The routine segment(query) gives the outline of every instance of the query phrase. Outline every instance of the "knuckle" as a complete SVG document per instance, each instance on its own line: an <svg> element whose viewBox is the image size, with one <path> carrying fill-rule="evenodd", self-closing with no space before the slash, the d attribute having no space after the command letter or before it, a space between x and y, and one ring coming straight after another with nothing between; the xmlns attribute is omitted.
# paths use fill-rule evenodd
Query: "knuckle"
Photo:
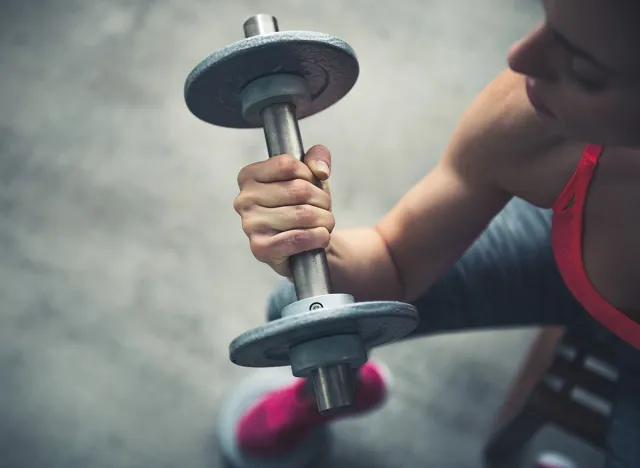
<svg viewBox="0 0 640 468"><path fill-rule="evenodd" d="M297 222L302 225L309 225L315 221L315 213L311 206L307 205L298 205L293 208L294 215Z"/></svg>
<svg viewBox="0 0 640 468"><path fill-rule="evenodd" d="M244 202L244 198L242 195L238 195L233 201L233 209L237 212L235 213L241 214L244 210L244 206L245 206Z"/></svg>
<svg viewBox="0 0 640 468"><path fill-rule="evenodd" d="M254 231L253 227L244 221L242 223L242 229L245 235L249 237L249 239L251 239Z"/></svg>
<svg viewBox="0 0 640 468"><path fill-rule="evenodd" d="M310 240L310 235L309 231L304 230L300 231L297 231L291 234L289 238L289 244L296 249L296 251L305 249L308 245Z"/></svg>
<svg viewBox="0 0 640 468"><path fill-rule="evenodd" d="M289 194L291 198L294 202L298 202L303 203L309 201L312 195L312 185L308 182L301 179L297 179L290 182L289 187Z"/></svg>
<svg viewBox="0 0 640 468"><path fill-rule="evenodd" d="M317 247L323 248L327 248L329 245L331 237L330 231L326 229L322 229L319 237L320 245Z"/></svg>
<svg viewBox="0 0 640 468"><path fill-rule="evenodd" d="M253 204L255 204L251 193L246 191L242 191L234 200L233 205L236 212L241 215L247 211Z"/></svg>
<svg viewBox="0 0 640 468"><path fill-rule="evenodd" d="M246 182L246 181L250 179L250 166L245 166L238 172L237 179L237 184L240 189L242 189L242 188Z"/></svg>
<svg viewBox="0 0 640 468"><path fill-rule="evenodd" d="M256 231L258 230L260 222L254 217L245 215L242 218L242 226L243 232L251 238Z"/></svg>
<svg viewBox="0 0 640 468"><path fill-rule="evenodd" d="M294 176L297 172L299 161L292 156L287 154L284 154L271 159L274 160L278 170L280 173L286 176Z"/></svg>
<svg viewBox="0 0 640 468"><path fill-rule="evenodd" d="M335 228L336 224L335 217L332 215L334 214L329 213L329 215L326 228L330 234Z"/></svg>
<svg viewBox="0 0 640 468"><path fill-rule="evenodd" d="M267 238L262 236L254 236L250 238L250 248L252 253L256 259L262 262L267 262L269 258L270 248L270 244Z"/></svg>

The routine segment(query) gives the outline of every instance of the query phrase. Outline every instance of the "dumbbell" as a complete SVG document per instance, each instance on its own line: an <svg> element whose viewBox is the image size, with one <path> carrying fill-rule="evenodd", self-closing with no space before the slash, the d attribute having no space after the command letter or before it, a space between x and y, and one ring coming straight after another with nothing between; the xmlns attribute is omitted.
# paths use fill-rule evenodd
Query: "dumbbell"
<svg viewBox="0 0 640 468"><path fill-rule="evenodd" d="M326 34L303 31L279 31L276 17L262 14L249 18L244 24L245 38L215 52L197 65L187 77L184 90L187 107L198 118L213 125L231 128L263 128L269 157L287 153L303 160L304 152L298 120L318 113L342 99L354 86L359 74L359 64L353 49L341 40ZM333 293L328 263L324 248L298 254L289 259L297 301L284 308L281 318L253 329L235 338L229 346L230 360L237 365L248 367L267 367L290 366L294 376L312 379L319 413L327 414L351 409L354 404L353 373L367 361L370 349L404 337L418 326L418 311L409 304L391 301L357 303L351 295Z"/></svg>

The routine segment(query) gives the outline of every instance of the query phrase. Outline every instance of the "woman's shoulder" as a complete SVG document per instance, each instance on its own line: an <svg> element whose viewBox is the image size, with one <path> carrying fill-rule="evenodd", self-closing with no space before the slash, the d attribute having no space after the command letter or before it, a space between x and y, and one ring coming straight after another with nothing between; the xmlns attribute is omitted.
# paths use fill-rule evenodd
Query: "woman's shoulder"
<svg viewBox="0 0 640 468"><path fill-rule="evenodd" d="M474 100L465 113L463 120L480 144L487 145L494 151L498 150L505 155L536 154L567 142L553 126L541 118L531 104L527 96L525 84L525 77L507 69L493 79L479 94Z"/></svg>
<svg viewBox="0 0 640 468"><path fill-rule="evenodd" d="M494 78L477 96L463 115L455 138L463 140L476 160L472 165L494 184L514 195L527 199L537 204L546 204L571 174L580 156L579 145L563 136L553 124L540 117L526 96L525 77L507 69Z"/></svg>

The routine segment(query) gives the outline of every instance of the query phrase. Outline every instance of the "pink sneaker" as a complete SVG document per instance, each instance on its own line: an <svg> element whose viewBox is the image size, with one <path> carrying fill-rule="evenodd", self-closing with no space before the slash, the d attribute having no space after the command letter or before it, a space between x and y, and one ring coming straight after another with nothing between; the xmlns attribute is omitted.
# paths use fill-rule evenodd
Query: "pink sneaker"
<svg viewBox="0 0 640 468"><path fill-rule="evenodd" d="M314 396L305 394L304 389L305 379L296 379L291 385L266 394L245 413L236 427L236 441L241 451L256 457L268 457L280 455L293 449L315 429L331 421L364 414L378 407L384 402L390 383L390 376L387 370L380 364L369 361L359 369L355 392L356 402L356 409L349 413L332 416L323 416L318 412Z"/></svg>

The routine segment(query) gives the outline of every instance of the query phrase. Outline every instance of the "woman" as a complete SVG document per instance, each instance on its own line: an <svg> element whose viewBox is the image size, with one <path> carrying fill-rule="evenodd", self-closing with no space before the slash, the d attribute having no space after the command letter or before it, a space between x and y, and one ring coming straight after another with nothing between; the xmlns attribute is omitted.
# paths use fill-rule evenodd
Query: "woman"
<svg viewBox="0 0 640 468"><path fill-rule="evenodd" d="M334 224L326 182L330 172L330 152L320 145L309 150L304 164L285 154L244 168L237 177L241 191L234 203L255 256L282 276L288 276L287 258L293 254L316 248L326 248L336 292L348 292L358 300L400 300L415 303L424 319L416 335L474 328L553 324L608 333L619 352L621 373L608 441L607 468L640 467L640 353L640 203L640 14L640 0L545 0L546 21L513 47L509 54L509 67L484 89L462 117L440 162L374 227L333 231ZM296 381L259 397L240 416L233 435L240 452L256 457L286 457L329 420L317 414L305 381ZM359 414L379 406L386 393L384 372L372 361L361 368L356 390ZM269 319L276 319L283 306L295 299L291 284L287 282L272 295ZM315 178L325 181L324 190L314 184Z"/></svg>

